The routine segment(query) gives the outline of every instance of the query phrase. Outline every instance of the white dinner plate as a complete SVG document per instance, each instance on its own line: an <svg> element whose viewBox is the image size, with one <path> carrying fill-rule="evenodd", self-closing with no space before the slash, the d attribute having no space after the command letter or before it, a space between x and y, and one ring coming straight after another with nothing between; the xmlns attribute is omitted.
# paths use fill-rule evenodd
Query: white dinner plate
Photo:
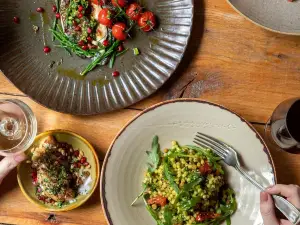
<svg viewBox="0 0 300 225"><path fill-rule="evenodd" d="M296 0L292 2L285 0L227 0L230 5L236 10L247 18L254 23L264 28L275 32L293 35L300 35L300 18L299 14L300 6L300 1Z"/></svg>
<svg viewBox="0 0 300 225"><path fill-rule="evenodd" d="M162 149L170 146L173 139L183 145L188 144L193 144L193 138L198 131L202 132L220 139L235 147L243 160L243 164L249 173L256 177L257 180L266 186L275 183L276 179L273 163L267 147L261 137L253 127L245 120L233 112L221 106L208 102L192 99L183 99L164 102L154 106L142 112L125 126L117 136L113 142L106 156L102 170L101 179L101 193L102 205L109 225L155 225L155 222L148 213L142 200L132 207L130 205L132 201L142 190L142 182L147 160L146 151L150 148L153 136L158 134L160 144ZM259 191L246 180L241 177L235 170L225 165L228 177L227 181L236 193L238 205L238 209L232 218L232 225L262 225L262 220L259 211Z"/></svg>

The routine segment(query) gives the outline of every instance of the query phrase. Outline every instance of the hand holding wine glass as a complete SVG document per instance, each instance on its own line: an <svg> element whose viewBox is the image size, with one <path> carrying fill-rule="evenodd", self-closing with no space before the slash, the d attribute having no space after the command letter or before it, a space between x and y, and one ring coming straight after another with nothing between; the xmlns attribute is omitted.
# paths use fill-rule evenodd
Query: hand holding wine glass
<svg viewBox="0 0 300 225"><path fill-rule="evenodd" d="M22 154L12 156L8 156L3 159L0 162L0 184L1 184L5 176L7 176L9 172L13 169L21 162L26 159L26 157L24 153L20 153Z"/></svg>

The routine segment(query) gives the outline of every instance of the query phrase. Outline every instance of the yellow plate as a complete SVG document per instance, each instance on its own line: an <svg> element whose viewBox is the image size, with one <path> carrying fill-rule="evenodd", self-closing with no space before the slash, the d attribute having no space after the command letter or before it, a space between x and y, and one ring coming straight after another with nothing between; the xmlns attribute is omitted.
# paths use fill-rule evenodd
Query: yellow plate
<svg viewBox="0 0 300 225"><path fill-rule="evenodd" d="M35 188L32 183L31 172L31 164L24 161L18 167L18 172L17 179L22 192L29 201L48 211L53 211L57 212L62 211L68 211L74 209L78 207L87 201L93 193L98 183L99 179L100 167L98 158L96 153L94 149L88 141L79 135L70 131L62 130L51 130L42 133L37 136L32 146L30 147L38 146L47 136L52 135L60 142L65 142L73 146L74 150L75 149L83 150L84 154L91 166L90 170L92 178L92 187L88 194L84 195L79 195L76 199L77 201L61 208L54 206L47 205L38 200L35 194ZM24 153L28 154L31 148Z"/></svg>

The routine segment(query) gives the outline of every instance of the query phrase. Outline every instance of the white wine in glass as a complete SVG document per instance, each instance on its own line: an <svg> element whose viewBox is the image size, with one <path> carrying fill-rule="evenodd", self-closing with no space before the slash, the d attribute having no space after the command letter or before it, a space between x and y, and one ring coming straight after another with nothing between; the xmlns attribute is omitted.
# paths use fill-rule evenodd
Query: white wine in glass
<svg viewBox="0 0 300 225"><path fill-rule="evenodd" d="M30 147L33 142L37 132L37 122L35 117L32 111L26 104L19 100L13 99L0 99L0 155L5 156L13 155L26 151Z"/></svg>

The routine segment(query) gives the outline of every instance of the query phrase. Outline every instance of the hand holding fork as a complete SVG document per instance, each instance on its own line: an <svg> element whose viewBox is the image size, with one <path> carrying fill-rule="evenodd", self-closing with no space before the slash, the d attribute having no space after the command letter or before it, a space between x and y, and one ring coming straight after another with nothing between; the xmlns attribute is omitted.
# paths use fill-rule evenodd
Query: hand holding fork
<svg viewBox="0 0 300 225"><path fill-rule="evenodd" d="M290 222L290 224L297 225L300 221L300 213L298 209L290 202L284 198L276 194L281 194L287 197L285 194L272 189L273 188L269 189L274 191L268 193L272 194L273 200L269 194L265 192L267 190L254 179L250 175L244 171L240 165L237 153L233 148L233 147L215 138L202 133L198 132L193 142L202 147L211 149L214 153L218 155L226 164L233 167L244 177L251 183L263 192L261 195L262 207L263 210L270 206L274 200L276 206L286 217ZM289 221L284 221L281 223L274 217L275 213L274 212L274 207L273 209L269 207L270 210L267 213L273 220L265 222L265 225L289 225ZM299 208L300 202L299 200L299 205L297 205Z"/></svg>

